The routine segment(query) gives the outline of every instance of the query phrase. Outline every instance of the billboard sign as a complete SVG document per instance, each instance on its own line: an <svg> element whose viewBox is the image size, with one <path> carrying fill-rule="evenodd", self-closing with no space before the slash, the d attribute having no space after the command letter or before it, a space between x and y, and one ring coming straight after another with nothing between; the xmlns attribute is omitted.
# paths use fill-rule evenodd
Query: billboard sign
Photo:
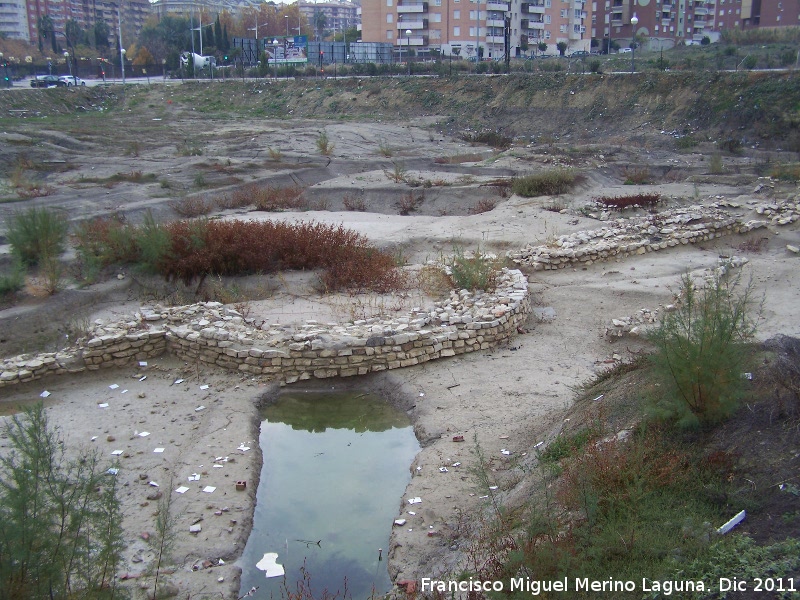
<svg viewBox="0 0 800 600"><path fill-rule="evenodd" d="M288 64L307 63L307 36L290 36L288 37L279 37L272 39L267 38L263 40L265 48L270 55L270 62L274 62L280 64ZM273 43L277 40L278 44Z"/></svg>

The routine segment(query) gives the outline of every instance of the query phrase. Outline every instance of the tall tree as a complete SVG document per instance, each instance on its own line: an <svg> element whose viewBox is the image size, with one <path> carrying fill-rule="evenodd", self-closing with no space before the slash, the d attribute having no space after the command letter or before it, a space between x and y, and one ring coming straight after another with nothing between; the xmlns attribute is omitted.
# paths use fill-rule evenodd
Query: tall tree
<svg viewBox="0 0 800 600"><path fill-rule="evenodd" d="M327 23L327 19L324 13L320 11L314 12L313 22L317 40L322 40L325 28Z"/></svg>
<svg viewBox="0 0 800 600"><path fill-rule="evenodd" d="M65 24L65 35L68 48L73 48L84 41L84 32L80 24L75 19L68 19Z"/></svg>
<svg viewBox="0 0 800 600"><path fill-rule="evenodd" d="M102 19L95 22L93 27L95 44L97 48L108 48L110 44L109 42L110 32L108 25Z"/></svg>
<svg viewBox="0 0 800 600"><path fill-rule="evenodd" d="M43 40L49 39L54 31L54 25L51 17L47 14L46 14L39 17L37 24L38 36L38 46L41 53L43 50Z"/></svg>

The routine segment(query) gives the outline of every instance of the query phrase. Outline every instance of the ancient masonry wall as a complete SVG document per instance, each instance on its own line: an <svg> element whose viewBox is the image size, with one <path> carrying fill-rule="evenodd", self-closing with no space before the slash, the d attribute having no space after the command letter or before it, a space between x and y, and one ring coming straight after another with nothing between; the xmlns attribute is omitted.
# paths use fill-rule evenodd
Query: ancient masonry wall
<svg viewBox="0 0 800 600"><path fill-rule="evenodd" d="M314 378L346 377L409 366L444 357L491 348L512 337L528 316L530 305L527 280L519 270L502 269L495 292L452 291L449 298L428 309L413 309L407 316L389 319L376 318L344 324L320 324L311 320L300 326L283 326L256 322L216 302L169 308L144 308L129 321L108 324L96 322L90 334L70 350L33 356L24 355L0 361L0 388L54 374L74 373L134 363L170 352L185 360L278 379L287 383Z"/></svg>

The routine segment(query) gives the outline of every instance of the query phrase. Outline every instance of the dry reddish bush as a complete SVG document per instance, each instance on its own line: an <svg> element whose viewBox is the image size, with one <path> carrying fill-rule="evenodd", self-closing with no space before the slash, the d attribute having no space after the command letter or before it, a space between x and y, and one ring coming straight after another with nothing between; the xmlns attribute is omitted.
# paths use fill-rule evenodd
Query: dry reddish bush
<svg viewBox="0 0 800 600"><path fill-rule="evenodd" d="M284 210L294 210L305 209L307 206L307 202L303 195L304 188L297 186L292 186L281 188L274 188L270 186L264 188L254 188L252 202L258 210L266 211L270 212Z"/></svg>
<svg viewBox="0 0 800 600"><path fill-rule="evenodd" d="M605 196L593 199L596 203L608 208L619 210L632 207L653 207L662 199L659 193L642 193L640 194L618 196Z"/></svg>
<svg viewBox="0 0 800 600"><path fill-rule="evenodd" d="M197 196L191 196L173 200L168 203L169 206L174 212L183 217L192 218L209 214L213 210L213 206L211 202Z"/></svg>
<svg viewBox="0 0 800 600"><path fill-rule="evenodd" d="M357 211L362 212L366 211L366 204L364 198L360 196L356 196L348 194L345 194L343 198L343 205L346 210L351 211Z"/></svg>
<svg viewBox="0 0 800 600"><path fill-rule="evenodd" d="M469 214L473 215L488 212L492 210L496 207L497 201L489 198L484 198L475 203L469 210Z"/></svg>
<svg viewBox="0 0 800 600"><path fill-rule="evenodd" d="M254 203L253 199L258 186L254 184L250 184L242 187L228 194L224 194L217 197L214 200L218 207L223 210L236 209L249 206Z"/></svg>
<svg viewBox="0 0 800 600"><path fill-rule="evenodd" d="M412 191L404 194L396 204L400 215L407 216L419 208L424 201L424 193L420 193L417 197Z"/></svg>
<svg viewBox="0 0 800 600"><path fill-rule="evenodd" d="M171 239L170 253L162 262L162 274L169 279L179 279L188 285L192 280L210 275L236 275L271 272L287 269L303 270L325 269L321 279L326 289L359 288L382 292L401 288L405 282L402 272L396 269L392 256L370 247L365 237L344 227L314 223L289 224L285 223L245 221L179 221L165 226Z"/></svg>

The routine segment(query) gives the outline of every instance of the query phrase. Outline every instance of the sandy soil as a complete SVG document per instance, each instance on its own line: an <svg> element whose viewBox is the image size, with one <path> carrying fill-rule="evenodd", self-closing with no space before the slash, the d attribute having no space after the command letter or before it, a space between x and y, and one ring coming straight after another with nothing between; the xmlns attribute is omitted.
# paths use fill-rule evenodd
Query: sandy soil
<svg viewBox="0 0 800 600"><path fill-rule="evenodd" d="M505 497L518 481L518 464L529 461L534 445L555 435L578 385L614 362L614 355L624 360L641 350L641 342L629 339L612 343L602 335L607 322L668 303L684 271L714 268L720 255L740 254L741 238L725 238L700 246L682 246L656 254L574 270L530 273L530 287L537 306L524 331L504 348L430 363L346 384L378 390L407 410L423 448L411 466L412 480L398 504L397 516L408 523L394 529L389 556L390 574L398 580L434 576L456 570L467 555L469 523L476 523L490 496ZM244 547L251 519L261 459L257 444L257 406L277 393L273 383L195 367L165 356L141 366L48 380L3 391L3 403L35 400L44 389L50 391L48 416L60 427L68 444L95 447L111 461L113 451L122 450L120 463L127 549L121 573L131 577L124 584L138 590L151 582L141 574L154 560L144 536L153 534L158 493L172 493L178 539L174 554L176 569L167 576L185 598L238 598L236 557ZM413 264L449 251L454 243L500 252L559 234L598 227L598 221L570 211L559 213L541 209L553 199L512 198L502 200L493 211L474 216L401 216L377 213L329 212L258 214L258 218L336 222L361 231L379 246L400 248ZM742 271L765 296L760 338L779 333L800 336L800 305L797 301L797 256L785 250L786 244L799 244L800 231L795 227L760 229L752 236L768 238L760 252L745 254L750 261ZM345 320L353 317L353 300L314 297L309 281L299 278L264 301L250 303L251 316L288 322L306 319ZM744 206L755 185L680 182L646 187L687 202L735 199ZM623 189L602 157L595 157L587 185L560 201L577 207L595 195L613 195ZM106 318L131 312L142 300L133 299L102 307L91 318ZM497 490L484 489L473 473L478 448L486 458L488 480ZM377 195L387 184L385 178L359 175L358 185ZM354 174L342 173L319 184L339 189L354 184ZM392 302L361 296L359 310L383 310ZM536 168L532 158L509 158L497 168ZM374 146L382 132L371 125L356 134ZM411 137L416 145L428 143L421 130ZM352 124L330 128L335 136L348 127L358 129ZM236 481L247 481L245 491L236 491ZM411 497L421 497L421 505L408 505ZM402 302L426 301L412 294ZM190 526L200 524L201 532L189 534ZM785 198L797 189L774 192ZM181 485L190 488L181 495L173 491Z"/></svg>

